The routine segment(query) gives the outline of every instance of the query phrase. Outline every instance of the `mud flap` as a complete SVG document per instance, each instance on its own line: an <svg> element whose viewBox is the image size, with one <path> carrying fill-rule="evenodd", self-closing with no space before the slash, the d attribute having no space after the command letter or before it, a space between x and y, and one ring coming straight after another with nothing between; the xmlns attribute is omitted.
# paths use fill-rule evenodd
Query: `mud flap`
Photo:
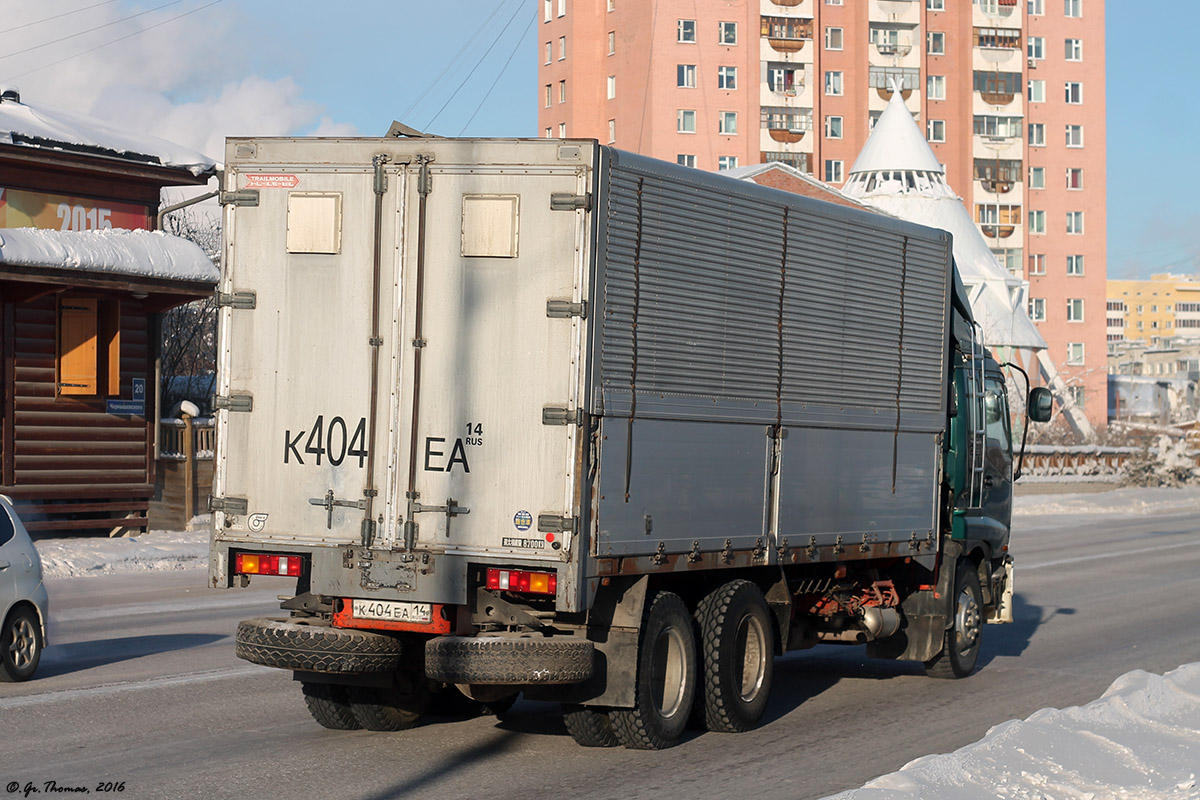
<svg viewBox="0 0 1200 800"><path fill-rule="evenodd" d="M942 650L946 631L950 624L950 611L954 593L955 568L962 549L960 544L949 539L945 543L936 583L933 589L914 592L905 599L901 606L904 618L903 627L899 632L888 638L867 643L867 657L927 662Z"/></svg>

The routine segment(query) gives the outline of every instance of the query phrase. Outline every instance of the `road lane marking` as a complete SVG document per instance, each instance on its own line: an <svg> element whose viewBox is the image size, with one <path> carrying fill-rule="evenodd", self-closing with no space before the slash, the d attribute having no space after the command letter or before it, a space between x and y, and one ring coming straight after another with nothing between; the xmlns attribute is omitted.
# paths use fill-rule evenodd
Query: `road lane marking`
<svg viewBox="0 0 1200 800"><path fill-rule="evenodd" d="M208 599L198 597L194 600L109 606L93 608L78 608L62 612L54 612L53 607L53 597L51 597L51 617L55 623L95 620L105 618L194 611L203 611L255 606L278 601L279 592L263 590L251 594Z"/></svg>
<svg viewBox="0 0 1200 800"><path fill-rule="evenodd" d="M279 673L277 669L257 665L180 674L137 681L102 685L77 689L53 691L4 699L0 699L0 710L72 701L96 697L103 697L151 689L203 683L271 672Z"/></svg>
<svg viewBox="0 0 1200 800"><path fill-rule="evenodd" d="M1200 546L1200 542L1188 542L1182 543L1137 549L1133 550L1114 552L1068 558L1045 562L1026 565L1018 563L1017 569L1022 572L1049 567L1110 558L1118 558L1135 555L1165 551L1183 548Z"/></svg>

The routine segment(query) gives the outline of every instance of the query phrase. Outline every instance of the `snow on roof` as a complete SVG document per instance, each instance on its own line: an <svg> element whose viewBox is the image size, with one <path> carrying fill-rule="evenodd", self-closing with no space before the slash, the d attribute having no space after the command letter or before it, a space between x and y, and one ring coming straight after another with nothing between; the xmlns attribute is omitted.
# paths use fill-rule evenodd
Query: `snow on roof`
<svg viewBox="0 0 1200 800"><path fill-rule="evenodd" d="M850 171L850 177L857 173L883 169L898 170L913 170L944 173L944 169L933 153L903 100L900 92L894 91L888 104L876 123L872 132Z"/></svg>
<svg viewBox="0 0 1200 800"><path fill-rule="evenodd" d="M845 195L833 185L825 183L783 162L768 162L720 170L719 174L739 179L752 181L759 176L774 171L780 172L807 186L809 191L799 193L833 202L841 201L846 205L859 208L867 208L864 204Z"/></svg>
<svg viewBox="0 0 1200 800"><path fill-rule="evenodd" d="M163 233L140 230L107 230L72 232L26 228L0 229L0 265L55 269L68 269L125 276L196 282L215 286L220 272L197 245L184 239Z"/></svg>
<svg viewBox="0 0 1200 800"><path fill-rule="evenodd" d="M127 132L88 117L45 107L34 108L21 102L15 91L7 90L0 96L0 143L98 155L186 170L197 176L213 172L217 166L215 161L200 153L147 134Z"/></svg>

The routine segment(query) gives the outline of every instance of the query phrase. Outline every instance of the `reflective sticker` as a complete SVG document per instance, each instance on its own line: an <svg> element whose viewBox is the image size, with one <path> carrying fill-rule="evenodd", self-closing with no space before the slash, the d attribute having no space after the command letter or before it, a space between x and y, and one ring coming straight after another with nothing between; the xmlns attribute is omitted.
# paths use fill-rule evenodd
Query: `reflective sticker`
<svg viewBox="0 0 1200 800"><path fill-rule="evenodd" d="M256 513L249 516L247 521L249 529L254 532L261 532L265 527L269 515L265 513Z"/></svg>
<svg viewBox="0 0 1200 800"><path fill-rule="evenodd" d="M532 524L532 516L530 512L524 510L520 510L514 515L513 522L517 530L522 531L529 530Z"/></svg>

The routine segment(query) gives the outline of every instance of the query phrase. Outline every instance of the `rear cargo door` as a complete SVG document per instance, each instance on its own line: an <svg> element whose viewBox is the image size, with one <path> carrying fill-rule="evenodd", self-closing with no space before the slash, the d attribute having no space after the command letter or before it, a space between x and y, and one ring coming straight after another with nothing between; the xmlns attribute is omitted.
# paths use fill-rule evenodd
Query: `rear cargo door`
<svg viewBox="0 0 1200 800"><path fill-rule="evenodd" d="M406 174L402 165L389 168L386 193L379 195L371 161L360 165L293 168L236 164L228 169L225 188L238 190L239 203L225 207L226 262L221 290L219 395L217 473L214 490L223 537L336 544L361 542L370 470L377 451L370 441L372 366L378 348L377 406L385 412L390 401L391 337L381 347L373 335L372 308L378 283L385 329L392 324L398 260L400 206ZM377 196L383 222L378 238L375 231ZM387 456L386 422L378 451ZM381 254L378 281L374 276L377 251ZM386 456L374 465L376 474L386 465Z"/></svg>
<svg viewBox="0 0 1200 800"><path fill-rule="evenodd" d="M393 488L395 508L412 526L393 535L423 550L560 559L568 552L580 507L575 487L581 371L579 357L586 302L583 269L587 256L588 148L559 147L559 163L496 167L433 163L423 242L424 269L418 269L414 252L408 257L405 281L406 336L420 352L404 359L397 475L402 480ZM413 218L420 201L414 177L408 201L410 232L421 226Z"/></svg>

